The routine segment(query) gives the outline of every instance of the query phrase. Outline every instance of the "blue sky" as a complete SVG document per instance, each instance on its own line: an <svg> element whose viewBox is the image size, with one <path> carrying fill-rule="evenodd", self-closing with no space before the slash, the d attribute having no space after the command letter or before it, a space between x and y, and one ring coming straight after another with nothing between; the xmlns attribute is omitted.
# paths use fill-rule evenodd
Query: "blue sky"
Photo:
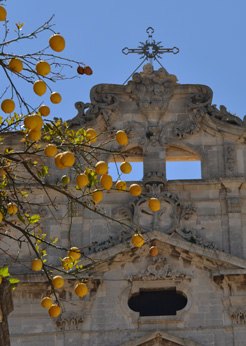
<svg viewBox="0 0 246 346"><path fill-rule="evenodd" d="M89 1L73 0L69 1L47 0L38 1L24 0L9 0L4 2L8 14L10 35L13 35L13 30L16 22L25 22L22 32L27 33L40 25L54 14L55 31L60 32L66 40L65 56L73 59L82 61L92 67L93 75L57 83L53 89L60 92L63 98L62 103L51 107L52 112L51 116L61 117L65 120L77 115L73 104L78 101L88 102L90 88L95 84L106 83L122 84L140 63L139 57L133 54L126 56L120 51L125 47L133 48L138 46L139 41L147 40L146 28L152 26L155 30L153 38L157 41L161 41L164 47L178 46L181 52L176 55L166 54L161 61L168 72L176 75L181 83L198 83L210 86L214 92L213 103L219 105L224 104L229 111L243 117L246 113L245 81L246 77L246 63L245 22L246 2L242 0L208 0L204 1L192 0L155 0L151 2L145 0L125 1L107 0L103 1L97 0ZM31 41L10 47L8 51L17 50L22 53L29 52L37 47L41 48L47 45L50 34L45 32L37 42ZM48 103L48 95L40 98L33 93L32 88L30 84L22 89L27 95L33 97L33 102L41 102ZM0 96L4 88L2 71L0 71ZM4 31L1 23L0 28L0 35ZM153 65L158 68L157 64Z"/></svg>

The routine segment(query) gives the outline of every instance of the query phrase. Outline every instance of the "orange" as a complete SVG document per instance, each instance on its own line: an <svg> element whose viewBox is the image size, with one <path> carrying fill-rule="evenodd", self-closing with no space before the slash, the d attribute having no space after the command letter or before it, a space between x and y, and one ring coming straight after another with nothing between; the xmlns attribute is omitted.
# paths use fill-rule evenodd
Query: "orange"
<svg viewBox="0 0 246 346"><path fill-rule="evenodd" d="M107 173L108 169L108 167L107 163L103 161L100 161L96 163L95 168L95 172L98 174L102 175L106 173Z"/></svg>
<svg viewBox="0 0 246 346"><path fill-rule="evenodd" d="M7 13L4 7L0 6L0 21L5 21L6 19Z"/></svg>
<svg viewBox="0 0 246 346"><path fill-rule="evenodd" d="M40 130L37 130L37 131L34 129L32 129L28 134L29 138L33 141L37 141L40 140L42 134Z"/></svg>
<svg viewBox="0 0 246 346"><path fill-rule="evenodd" d="M128 139L127 135L123 130L119 130L118 132L117 130L116 137L116 141L121 145L127 145L128 141Z"/></svg>
<svg viewBox="0 0 246 346"><path fill-rule="evenodd" d="M42 307L49 309L51 307L52 303L52 299L49 297L44 297L41 302Z"/></svg>
<svg viewBox="0 0 246 346"><path fill-rule="evenodd" d="M64 38L60 35L58 34L54 34L54 35L50 37L49 42L49 44L51 48L52 49L57 52L60 52L64 50L65 46L65 42Z"/></svg>
<svg viewBox="0 0 246 346"><path fill-rule="evenodd" d="M75 157L73 153L71 152L68 151L64 152L61 156L60 163L65 167L69 167L73 166L73 165L75 161Z"/></svg>
<svg viewBox="0 0 246 346"><path fill-rule="evenodd" d="M36 65L36 69L38 74L42 76L48 75L50 72L50 67L49 63L44 60L39 61Z"/></svg>
<svg viewBox="0 0 246 346"><path fill-rule="evenodd" d="M0 276L0 286L2 283L2 276Z"/></svg>
<svg viewBox="0 0 246 346"><path fill-rule="evenodd" d="M99 203L103 198L103 194L102 191L98 190L95 190L92 195L92 197L95 203Z"/></svg>
<svg viewBox="0 0 246 346"><path fill-rule="evenodd" d="M41 129L43 125L43 121L42 117L38 114L36 114L34 115L37 123L34 129L36 131L42 130Z"/></svg>
<svg viewBox="0 0 246 346"><path fill-rule="evenodd" d="M40 106L38 111L40 112L42 116L48 116L50 113L50 109L49 107L45 105L42 105Z"/></svg>
<svg viewBox="0 0 246 346"><path fill-rule="evenodd" d="M117 190L123 191L126 190L127 186L126 182L124 181L119 180L116 184L115 186Z"/></svg>
<svg viewBox="0 0 246 346"><path fill-rule="evenodd" d="M45 94L46 90L46 84L45 82L41 80L37 80L33 85L33 89L35 93L39 96L43 96L41 95Z"/></svg>
<svg viewBox="0 0 246 346"><path fill-rule="evenodd" d="M13 72L14 72L18 73L22 71L23 67L23 64L21 60L17 58L13 58L9 61L8 65L9 69Z"/></svg>
<svg viewBox="0 0 246 346"><path fill-rule="evenodd" d="M158 255L158 248L155 246L151 246L149 250L149 252L150 256L154 257Z"/></svg>
<svg viewBox="0 0 246 346"><path fill-rule="evenodd" d="M43 263L41 260L42 259L37 258L33 260L31 264L31 269L34 271L40 271L42 269Z"/></svg>
<svg viewBox="0 0 246 346"><path fill-rule="evenodd" d="M120 169L122 172L122 173L127 174L129 174L132 170L131 164L128 162L123 162L122 164L121 162Z"/></svg>
<svg viewBox="0 0 246 346"><path fill-rule="evenodd" d="M16 214L18 212L18 208L16 204L13 202L11 202L7 204L7 210L10 215L12 214Z"/></svg>
<svg viewBox="0 0 246 346"><path fill-rule="evenodd" d="M100 179L100 183L103 188L107 190L110 190L113 184L113 182L112 178L109 174L105 174L103 175L102 175Z"/></svg>
<svg viewBox="0 0 246 346"><path fill-rule="evenodd" d="M6 100L2 101L1 106L2 111L6 113L11 113L13 112L15 108L15 104L13 100L11 99L4 99Z"/></svg>
<svg viewBox="0 0 246 346"><path fill-rule="evenodd" d="M1 212L0 213L0 224L2 222L3 218L3 216Z"/></svg>
<svg viewBox="0 0 246 346"><path fill-rule="evenodd" d="M151 198L148 203L150 209L155 212L160 210L160 205L161 205L159 200L156 198Z"/></svg>
<svg viewBox="0 0 246 346"><path fill-rule="evenodd" d="M89 182L88 175L84 173L79 174L76 178L76 181L79 187L83 187L87 186Z"/></svg>
<svg viewBox="0 0 246 346"><path fill-rule="evenodd" d="M65 175L63 175L61 179L63 185L68 185L70 181L70 180L69 176Z"/></svg>
<svg viewBox="0 0 246 346"><path fill-rule="evenodd" d="M54 318L59 316L61 312L61 308L56 304L52 304L48 311L50 316L50 317Z"/></svg>
<svg viewBox="0 0 246 346"><path fill-rule="evenodd" d="M44 148L44 152L47 157L54 157L57 153L57 148L55 144L49 144Z"/></svg>
<svg viewBox="0 0 246 346"><path fill-rule="evenodd" d="M52 94L51 92L50 98L51 102L55 104L59 104L60 103L62 99L60 94L57 92L53 92Z"/></svg>
<svg viewBox="0 0 246 346"><path fill-rule="evenodd" d="M97 135L96 131L92 128L90 128L86 130L86 138L92 143L93 143L97 141Z"/></svg>
<svg viewBox="0 0 246 346"><path fill-rule="evenodd" d="M59 276L55 276L52 280L52 283L55 288L59 288L63 287L64 283L64 281L63 277L58 275Z"/></svg>
<svg viewBox="0 0 246 346"><path fill-rule="evenodd" d="M136 196L140 195L142 191L141 187L137 184L132 184L129 189L130 194L134 196Z"/></svg>
<svg viewBox="0 0 246 346"><path fill-rule="evenodd" d="M133 235L131 239L132 244L136 247L141 247L144 243L144 239L142 235L141 234L137 234L137 233Z"/></svg>
<svg viewBox="0 0 246 346"><path fill-rule="evenodd" d="M71 269L72 266L69 265L73 263L73 262L71 258L70 257L66 257L62 259L62 264L63 268L67 271L70 269Z"/></svg>
<svg viewBox="0 0 246 346"><path fill-rule="evenodd" d="M76 295L80 297L82 297L86 295L88 291L88 289L86 285L87 284L82 283L78 283L75 287L74 290Z"/></svg>
<svg viewBox="0 0 246 346"><path fill-rule="evenodd" d="M35 115L30 115L26 117L25 116L24 122L24 126L29 129L33 129L38 125L38 121Z"/></svg>
<svg viewBox="0 0 246 346"><path fill-rule="evenodd" d="M56 155L55 158L55 165L60 169L65 169L66 167L62 165L60 161L61 157L63 154L64 153L60 153Z"/></svg>
<svg viewBox="0 0 246 346"><path fill-rule="evenodd" d="M80 251L77 247L71 247L69 251L68 252L68 256L74 260L78 260L81 256Z"/></svg>

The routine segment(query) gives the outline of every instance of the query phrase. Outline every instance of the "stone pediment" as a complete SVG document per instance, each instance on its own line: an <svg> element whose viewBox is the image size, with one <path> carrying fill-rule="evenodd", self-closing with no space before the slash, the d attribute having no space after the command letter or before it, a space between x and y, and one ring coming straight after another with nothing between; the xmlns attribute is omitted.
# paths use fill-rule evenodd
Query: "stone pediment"
<svg viewBox="0 0 246 346"><path fill-rule="evenodd" d="M163 345L168 346L202 346L202 344L194 342L185 338L181 338L161 331L155 331L155 332L148 334L145 336L138 338L135 340L123 344L120 346L159 346Z"/></svg>
<svg viewBox="0 0 246 346"><path fill-rule="evenodd" d="M106 250L100 251L100 258L102 263L88 273L89 277L92 273L94 277L108 271L116 269L124 263L129 263L134 261L134 259L145 259L149 257L149 250L150 246L155 245L158 247L159 251L158 257L148 264L145 270L134 276L125 278L129 280L158 280L169 279L174 280L193 279L189 272L185 272L176 269L175 266L171 267L166 259L171 258L191 264L203 270L206 270L212 273L228 270L236 275L238 269L246 269L246 260L225 253L218 250L208 249L186 241L177 237L172 237L166 234L161 233L157 231L152 231L146 236L145 243L141 248L136 248L130 245L129 241L116 245ZM98 257L98 253L90 256L91 260Z"/></svg>

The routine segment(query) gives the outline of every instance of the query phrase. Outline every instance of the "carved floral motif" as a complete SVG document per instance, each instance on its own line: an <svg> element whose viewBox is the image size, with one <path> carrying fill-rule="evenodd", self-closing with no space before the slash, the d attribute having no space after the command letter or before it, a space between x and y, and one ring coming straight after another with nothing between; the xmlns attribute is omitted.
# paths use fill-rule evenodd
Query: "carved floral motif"
<svg viewBox="0 0 246 346"><path fill-rule="evenodd" d="M84 320L84 315L86 315L82 313L78 315L73 313L72 313L65 315L66 314L62 314L55 322L56 325L58 329L63 331L68 330L76 330L80 328Z"/></svg>

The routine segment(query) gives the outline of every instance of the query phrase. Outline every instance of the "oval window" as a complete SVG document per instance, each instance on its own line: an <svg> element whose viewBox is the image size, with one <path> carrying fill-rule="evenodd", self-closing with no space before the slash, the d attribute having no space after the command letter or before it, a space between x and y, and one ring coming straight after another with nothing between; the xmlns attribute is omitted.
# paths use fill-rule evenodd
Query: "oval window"
<svg viewBox="0 0 246 346"><path fill-rule="evenodd" d="M177 293L175 289L170 289L168 290L150 290L146 291L144 290L140 290L139 294L133 296L129 299L128 304L129 308L134 311L140 313L140 316L165 316L176 315L177 311L182 309L186 306L187 302L187 298L181 293Z"/></svg>

